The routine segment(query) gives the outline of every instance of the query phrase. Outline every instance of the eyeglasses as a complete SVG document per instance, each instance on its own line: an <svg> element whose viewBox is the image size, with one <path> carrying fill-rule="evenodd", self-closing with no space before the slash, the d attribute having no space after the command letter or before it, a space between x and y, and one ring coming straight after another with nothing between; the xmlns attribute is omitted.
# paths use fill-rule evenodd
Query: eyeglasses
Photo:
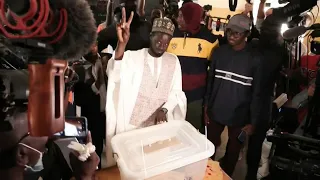
<svg viewBox="0 0 320 180"><path fill-rule="evenodd" d="M227 36L234 36L235 38L239 38L244 35L244 32L241 33L239 32L232 31L231 29L227 29L226 32Z"/></svg>

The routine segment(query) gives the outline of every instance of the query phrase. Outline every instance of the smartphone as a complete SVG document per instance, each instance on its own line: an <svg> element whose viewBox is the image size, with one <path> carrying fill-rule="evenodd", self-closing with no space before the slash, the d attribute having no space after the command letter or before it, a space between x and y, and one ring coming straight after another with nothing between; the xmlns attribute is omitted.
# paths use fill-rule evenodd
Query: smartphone
<svg viewBox="0 0 320 180"><path fill-rule="evenodd" d="M85 117L77 117L73 116L75 117L65 117L65 127L64 131L54 134L54 136L62 137L63 138L69 138L73 137L80 138L86 138L88 133L88 129L87 118Z"/></svg>
<svg viewBox="0 0 320 180"><path fill-rule="evenodd" d="M247 136L246 132L245 131L241 131L241 132L238 137L238 139L241 143L245 143Z"/></svg>

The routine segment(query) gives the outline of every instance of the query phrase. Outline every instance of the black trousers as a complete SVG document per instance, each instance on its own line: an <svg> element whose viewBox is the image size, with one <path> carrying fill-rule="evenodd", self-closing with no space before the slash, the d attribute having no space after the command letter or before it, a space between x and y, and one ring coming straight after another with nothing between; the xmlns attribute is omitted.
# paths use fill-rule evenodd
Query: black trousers
<svg viewBox="0 0 320 180"><path fill-rule="evenodd" d="M96 152L100 159L100 162L98 168L101 169L101 157L103 150L104 145L104 141L106 134L106 117L105 112L102 112L93 116L92 114L87 116L86 115L88 122L88 129L90 130L92 138L92 142L94 146L95 144L96 150Z"/></svg>
<svg viewBox="0 0 320 180"><path fill-rule="evenodd" d="M203 113L203 99L195 101L194 102L188 103L187 108L186 120L193 125L196 129L200 130L200 132L204 132L204 128Z"/></svg>
<svg viewBox="0 0 320 180"><path fill-rule="evenodd" d="M229 137L226 149L226 152L224 156L220 161L220 165L223 170L227 174L231 177L234 171L236 165L238 161L240 150L242 149L243 145L238 139L238 137L241 132L242 127L228 127L228 137ZM211 120L208 126L208 138L216 147L217 149L221 144L221 135L225 128L225 125L223 125L219 123ZM214 159L216 155L214 155L210 158Z"/></svg>
<svg viewBox="0 0 320 180"><path fill-rule="evenodd" d="M257 132L249 137L249 138L247 154L247 171L246 180L257 180L257 175L260 164L261 157L262 153L262 148L264 140L266 137L266 133L268 129L269 128L260 128Z"/></svg>
<svg viewBox="0 0 320 180"><path fill-rule="evenodd" d="M263 109L263 114L266 116L261 116L264 118L262 119L261 119L259 124L256 128L255 133L249 137L247 155L247 171L246 180L257 180L257 175L260 163L263 143L266 137L266 133L268 130L270 126L269 124L272 117L271 118L272 112L272 105L273 97L271 97L262 102L264 107Z"/></svg>

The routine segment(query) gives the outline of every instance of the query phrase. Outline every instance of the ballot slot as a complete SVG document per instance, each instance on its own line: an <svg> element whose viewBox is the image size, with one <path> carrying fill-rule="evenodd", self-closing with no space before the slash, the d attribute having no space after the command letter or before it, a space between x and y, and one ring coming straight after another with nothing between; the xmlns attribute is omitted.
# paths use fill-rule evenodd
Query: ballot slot
<svg viewBox="0 0 320 180"><path fill-rule="evenodd" d="M172 137L174 138L170 138L165 140L161 140L154 143L148 145L144 145L143 148L144 153L148 154L149 153L155 152L162 149L167 148L171 148L173 146L178 145L183 143L176 137Z"/></svg>

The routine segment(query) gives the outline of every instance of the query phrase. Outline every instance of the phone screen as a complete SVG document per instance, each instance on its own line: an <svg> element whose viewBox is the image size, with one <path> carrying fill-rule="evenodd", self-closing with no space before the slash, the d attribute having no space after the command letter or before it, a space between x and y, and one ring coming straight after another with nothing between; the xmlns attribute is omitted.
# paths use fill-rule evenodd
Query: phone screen
<svg viewBox="0 0 320 180"><path fill-rule="evenodd" d="M84 117L66 117L65 120L65 127L64 131L54 134L54 136L65 137L86 137L88 132L87 123L87 119Z"/></svg>
<svg viewBox="0 0 320 180"><path fill-rule="evenodd" d="M238 140L242 143L244 143L246 141L247 135L245 131L241 131L241 132L238 137Z"/></svg>

